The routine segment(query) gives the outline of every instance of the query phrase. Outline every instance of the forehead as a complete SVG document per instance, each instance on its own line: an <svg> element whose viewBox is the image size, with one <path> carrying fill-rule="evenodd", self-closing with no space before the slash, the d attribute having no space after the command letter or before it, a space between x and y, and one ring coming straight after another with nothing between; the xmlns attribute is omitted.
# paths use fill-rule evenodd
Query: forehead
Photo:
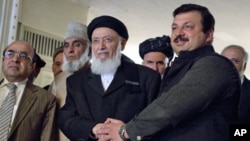
<svg viewBox="0 0 250 141"><path fill-rule="evenodd" d="M92 34L92 38L98 37L109 36L116 37L117 36L118 37L119 36L117 32L114 30L110 28L106 27L99 27L95 29Z"/></svg>
<svg viewBox="0 0 250 141"><path fill-rule="evenodd" d="M149 52L144 55L144 60L158 60L156 61L160 60L158 61L164 61L166 57L166 55L164 53L160 52Z"/></svg>
<svg viewBox="0 0 250 141"><path fill-rule="evenodd" d="M54 59L59 58L63 57L63 52L58 53L55 57L56 58Z"/></svg>
<svg viewBox="0 0 250 141"><path fill-rule="evenodd" d="M20 41L17 41L12 43L5 49L8 50L14 50L19 52L23 52L32 53L33 49L32 48L28 43Z"/></svg>
<svg viewBox="0 0 250 141"><path fill-rule="evenodd" d="M243 56L243 53L241 49L237 48L229 48L225 50L224 50L222 54L229 55L239 56Z"/></svg>
<svg viewBox="0 0 250 141"><path fill-rule="evenodd" d="M65 38L64 42L72 42L78 40L79 41L86 42L84 39L76 37L71 37L66 39Z"/></svg>
<svg viewBox="0 0 250 141"><path fill-rule="evenodd" d="M200 12L196 11L188 11L190 12L181 13L175 16L174 19L173 23L175 24L180 23L180 24L182 23L186 23L190 22L194 23L195 22L200 22L201 24L202 18Z"/></svg>

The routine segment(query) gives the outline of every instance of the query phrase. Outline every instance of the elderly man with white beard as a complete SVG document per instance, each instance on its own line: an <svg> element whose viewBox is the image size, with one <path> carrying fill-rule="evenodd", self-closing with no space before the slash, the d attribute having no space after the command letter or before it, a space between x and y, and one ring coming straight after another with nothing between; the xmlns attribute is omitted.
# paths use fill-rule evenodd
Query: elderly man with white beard
<svg viewBox="0 0 250 141"><path fill-rule="evenodd" d="M54 81L53 81L51 86L49 89L50 92L55 95L60 106L61 107L64 105L66 97L66 80L68 76L77 71L80 69L88 68L90 65L90 56L89 58L90 50L90 45L87 34L87 26L77 22L69 22L69 23L66 30L63 47L63 57L62 72L56 76Z"/></svg>
<svg viewBox="0 0 250 141"><path fill-rule="evenodd" d="M81 140L90 141L96 141L101 135L96 135L96 130L102 127L106 118L110 117L117 118L125 122L130 120L158 96L158 94L161 78L159 73L149 68L136 64L130 59L121 53L125 46L129 36L126 26L119 20L110 16L100 16L92 20L88 26L88 36L91 42L92 52L92 60L90 68L80 70L67 78L67 96L65 105L60 109L58 117L58 125L65 135L72 141L77 141Z"/></svg>
<svg viewBox="0 0 250 141"><path fill-rule="evenodd" d="M58 103L61 108L64 105L67 93L66 89L66 79L75 72L82 69L88 68L90 65L90 43L88 39L87 32L87 26L77 22L69 22L69 23L66 30L63 47L63 57L62 72L55 76L55 78L51 85L49 89L50 92L55 95ZM60 141L69 141L64 134L60 131L59 134Z"/></svg>

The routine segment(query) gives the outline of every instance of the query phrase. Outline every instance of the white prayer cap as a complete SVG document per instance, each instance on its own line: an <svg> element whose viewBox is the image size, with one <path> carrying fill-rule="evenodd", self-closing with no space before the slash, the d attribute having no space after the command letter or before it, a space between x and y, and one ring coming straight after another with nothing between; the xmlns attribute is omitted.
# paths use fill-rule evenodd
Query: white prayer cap
<svg viewBox="0 0 250 141"><path fill-rule="evenodd" d="M87 30L87 26L81 23L77 22L69 22L69 23L66 30L65 37L64 39L71 38L69 37L74 37L81 38L87 41L88 41Z"/></svg>

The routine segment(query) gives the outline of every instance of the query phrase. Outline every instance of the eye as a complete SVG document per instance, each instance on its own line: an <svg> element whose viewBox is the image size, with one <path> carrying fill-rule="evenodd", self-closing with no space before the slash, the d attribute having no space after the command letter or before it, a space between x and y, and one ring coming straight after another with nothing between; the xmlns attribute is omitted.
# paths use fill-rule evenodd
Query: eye
<svg viewBox="0 0 250 141"><path fill-rule="evenodd" d="M19 55L19 57L24 59L28 59L28 54L25 52L20 52Z"/></svg>
<svg viewBox="0 0 250 141"><path fill-rule="evenodd" d="M11 51L6 51L4 55L6 58L10 58L14 56L15 52L10 50Z"/></svg>
<svg viewBox="0 0 250 141"><path fill-rule="evenodd" d="M165 63L161 61L156 63L159 65L165 65Z"/></svg>
<svg viewBox="0 0 250 141"><path fill-rule="evenodd" d="M177 29L177 26L174 25L173 24L171 28L172 30L173 31Z"/></svg>
<svg viewBox="0 0 250 141"><path fill-rule="evenodd" d="M65 48L69 47L69 43L65 42L63 46L65 47L63 48Z"/></svg>
<svg viewBox="0 0 250 141"><path fill-rule="evenodd" d="M112 38L110 37L106 37L105 36L104 41L109 43L112 42Z"/></svg>
<svg viewBox="0 0 250 141"><path fill-rule="evenodd" d="M155 63L152 61L149 61L145 62L149 65L151 65Z"/></svg>
<svg viewBox="0 0 250 141"><path fill-rule="evenodd" d="M235 64L239 63L240 61L236 59L235 60L234 58L230 60Z"/></svg>
<svg viewBox="0 0 250 141"><path fill-rule="evenodd" d="M96 38L95 38L93 39L92 40L92 44L96 44L99 43L100 40Z"/></svg>
<svg viewBox="0 0 250 141"><path fill-rule="evenodd" d="M74 47L80 47L84 44L79 41L74 41L73 44Z"/></svg>
<svg viewBox="0 0 250 141"><path fill-rule="evenodd" d="M187 30L189 30L193 29L194 26L188 24L183 27Z"/></svg>

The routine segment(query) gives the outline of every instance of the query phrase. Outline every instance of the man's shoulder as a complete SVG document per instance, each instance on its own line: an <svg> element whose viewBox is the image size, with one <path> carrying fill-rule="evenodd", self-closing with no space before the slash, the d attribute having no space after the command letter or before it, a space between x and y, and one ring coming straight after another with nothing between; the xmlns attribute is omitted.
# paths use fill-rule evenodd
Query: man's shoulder
<svg viewBox="0 0 250 141"><path fill-rule="evenodd" d="M27 85L26 89L29 89L31 92L39 97L42 97L52 99L54 98L54 95L53 95L48 91L39 86L35 85L31 83L27 83Z"/></svg>
<svg viewBox="0 0 250 141"><path fill-rule="evenodd" d="M128 65L124 67L128 67L130 69L137 69L139 73L143 73L154 74L158 74L158 72L153 70L153 69L147 67L142 65L131 62L129 62L125 63Z"/></svg>
<svg viewBox="0 0 250 141"><path fill-rule="evenodd" d="M250 80L245 76L244 75L243 86L249 87L247 88L250 88Z"/></svg>
<svg viewBox="0 0 250 141"><path fill-rule="evenodd" d="M196 61L209 62L215 65L218 64L226 64L224 65L231 64L229 65L233 66L232 62L230 60L223 56L216 53L211 53L203 55L202 55L196 59Z"/></svg>

